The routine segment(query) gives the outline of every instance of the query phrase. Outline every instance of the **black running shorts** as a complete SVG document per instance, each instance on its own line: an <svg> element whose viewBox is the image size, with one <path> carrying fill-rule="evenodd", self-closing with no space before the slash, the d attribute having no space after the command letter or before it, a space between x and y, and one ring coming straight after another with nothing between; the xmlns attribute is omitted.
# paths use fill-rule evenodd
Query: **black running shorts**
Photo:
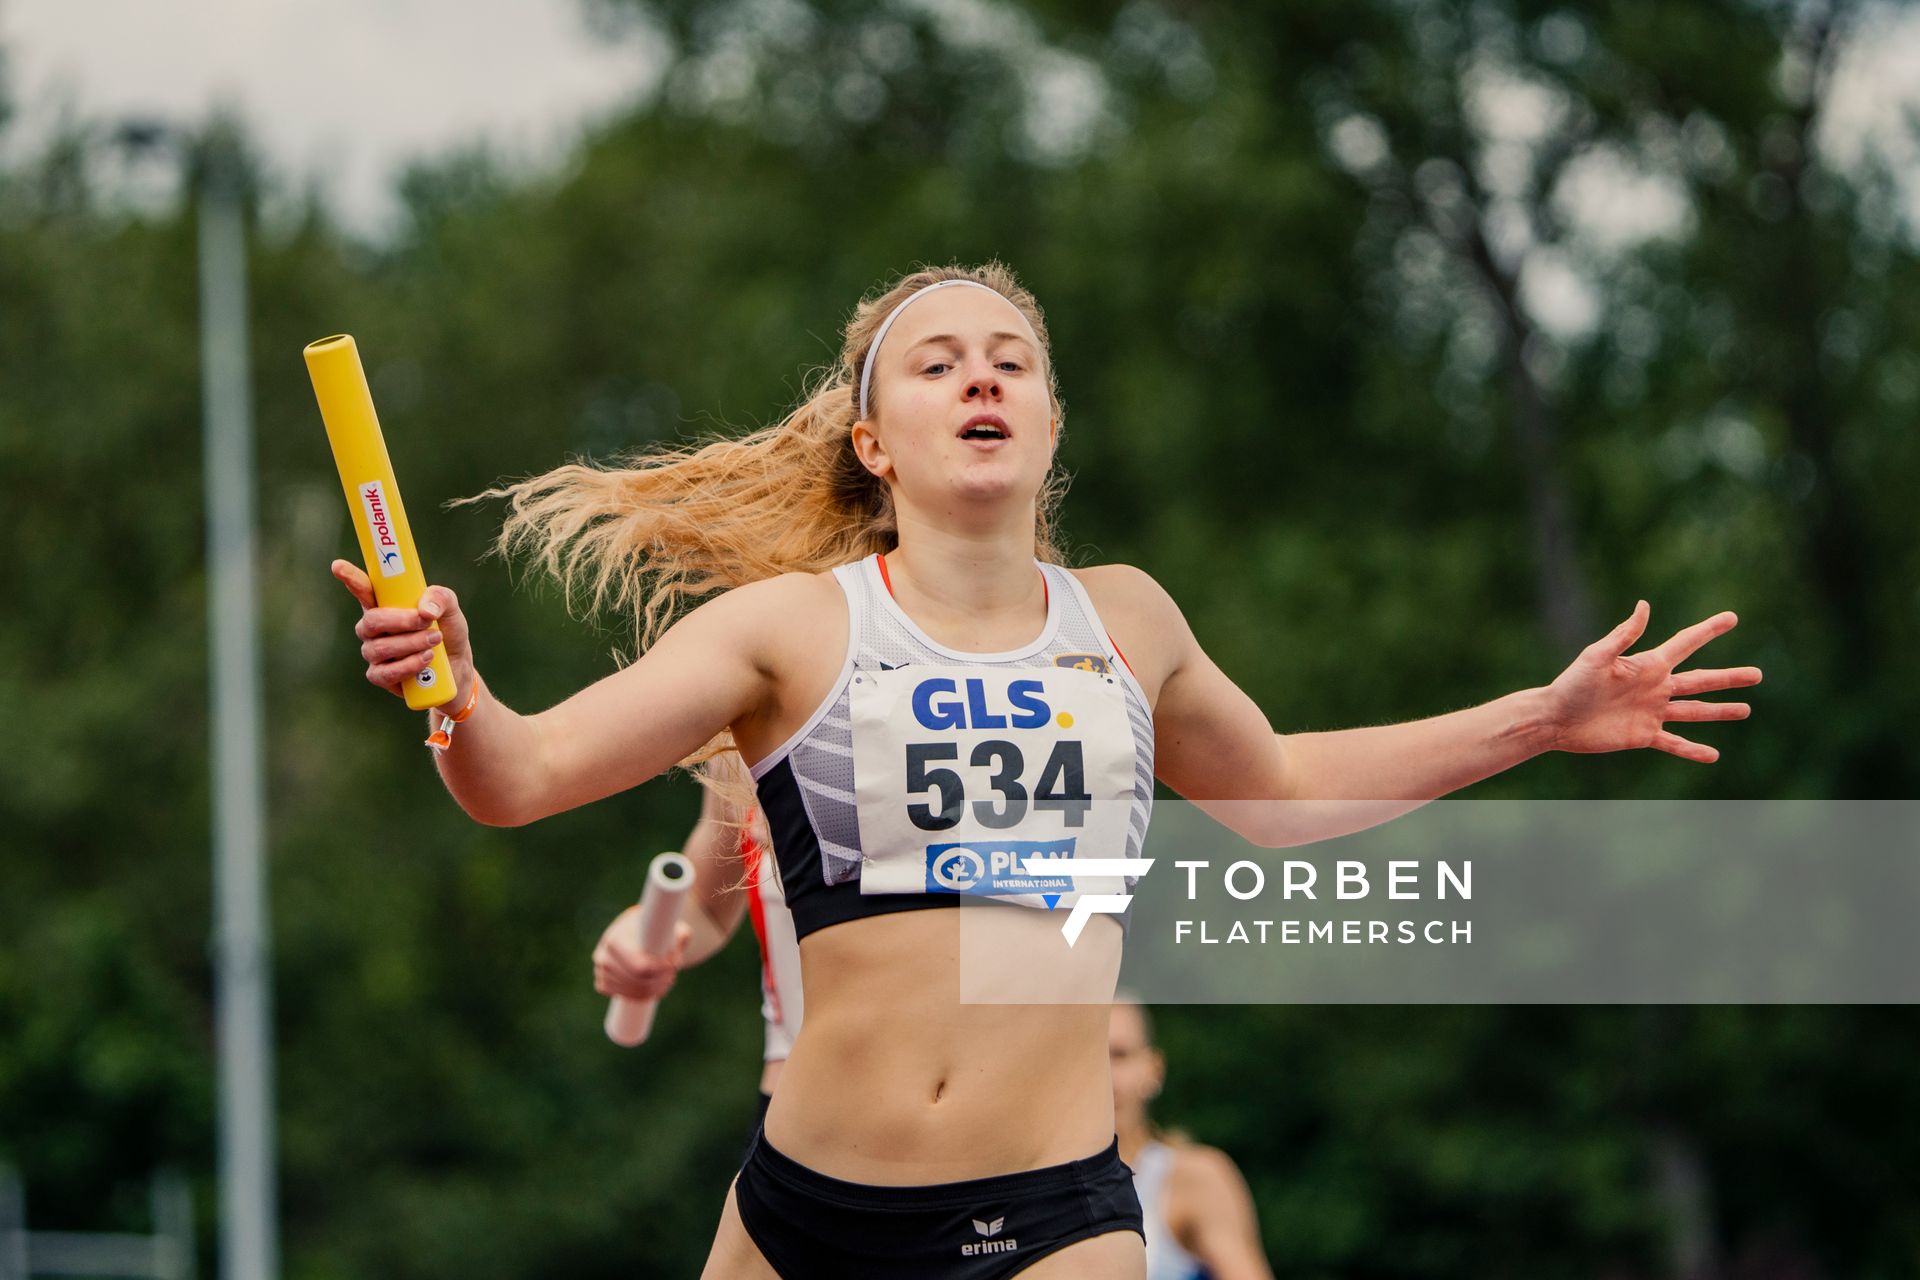
<svg viewBox="0 0 1920 1280"><path fill-rule="evenodd" d="M1000 1280L1073 1243L1115 1231L1143 1232L1142 1214L1128 1167L1119 1159L1117 1141L1095 1156L1050 1167L988 1178L925 1186L873 1186L833 1179L805 1167L772 1148L762 1131L756 1134L735 1185L736 1204L746 1231L782 1280L829 1276L841 1280Z"/></svg>

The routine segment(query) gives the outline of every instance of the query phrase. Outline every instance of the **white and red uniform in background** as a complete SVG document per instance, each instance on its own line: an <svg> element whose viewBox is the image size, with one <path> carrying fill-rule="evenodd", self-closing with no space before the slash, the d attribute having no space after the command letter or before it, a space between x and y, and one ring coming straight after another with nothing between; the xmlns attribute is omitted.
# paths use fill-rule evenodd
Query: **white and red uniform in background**
<svg viewBox="0 0 1920 1280"><path fill-rule="evenodd" d="M789 1055L803 1018L803 998L797 940L794 923L785 901L778 868L768 849L753 833L762 827L758 812L751 814L746 828L741 832L740 851L746 863L745 890L751 924L761 952L762 1011L765 1028L764 1060L784 1061Z"/></svg>

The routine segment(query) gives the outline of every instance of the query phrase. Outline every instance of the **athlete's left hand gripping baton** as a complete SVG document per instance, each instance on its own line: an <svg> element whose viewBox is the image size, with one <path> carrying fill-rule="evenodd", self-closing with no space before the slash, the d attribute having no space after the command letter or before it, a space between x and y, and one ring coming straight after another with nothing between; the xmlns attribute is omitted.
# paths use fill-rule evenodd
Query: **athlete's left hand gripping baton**
<svg viewBox="0 0 1920 1280"><path fill-rule="evenodd" d="M686 895L695 881L692 862L677 852L659 854L649 866L637 920L639 948L645 955L664 956L672 951L675 931ZM603 1024L609 1038L623 1047L634 1047L648 1039L658 1000L632 1000L617 996L612 998Z"/></svg>
<svg viewBox="0 0 1920 1280"><path fill-rule="evenodd" d="M415 608L427 585L354 339L344 334L324 338L305 347L304 354L376 601L382 607ZM404 689L407 706L415 711L440 706L455 697L454 679L443 642L434 645L431 664L417 673Z"/></svg>

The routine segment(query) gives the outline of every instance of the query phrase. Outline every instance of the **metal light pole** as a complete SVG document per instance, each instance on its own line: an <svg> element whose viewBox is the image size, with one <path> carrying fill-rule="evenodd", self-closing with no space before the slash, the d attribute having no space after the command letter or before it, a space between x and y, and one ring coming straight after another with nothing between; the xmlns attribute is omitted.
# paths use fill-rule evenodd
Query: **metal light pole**
<svg viewBox="0 0 1920 1280"><path fill-rule="evenodd" d="M241 166L237 142L216 125L202 150L198 243L204 413L204 465L209 613L216 938L213 949L219 1063L220 1273L222 1280L275 1280L279 1273L270 973L264 861L265 793L255 577L254 483L247 319L246 248Z"/></svg>

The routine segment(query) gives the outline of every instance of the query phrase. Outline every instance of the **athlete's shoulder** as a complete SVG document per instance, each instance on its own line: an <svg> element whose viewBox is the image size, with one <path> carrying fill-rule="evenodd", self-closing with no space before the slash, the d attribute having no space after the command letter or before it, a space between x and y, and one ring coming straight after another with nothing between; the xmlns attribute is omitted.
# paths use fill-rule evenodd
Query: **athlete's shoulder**
<svg viewBox="0 0 1920 1280"><path fill-rule="evenodd" d="M842 596L830 573L790 572L725 589L703 600L675 622L661 642L677 636L679 643L715 654L724 651L742 655L765 675L784 665L784 659L798 643L822 644L825 632L844 631L846 612Z"/></svg>
<svg viewBox="0 0 1920 1280"><path fill-rule="evenodd" d="M1181 1194L1204 1200L1235 1191L1245 1192L1245 1180L1234 1161L1222 1151L1214 1147L1192 1143L1178 1143L1170 1146L1172 1156L1169 1166L1169 1181Z"/></svg>
<svg viewBox="0 0 1920 1280"><path fill-rule="evenodd" d="M1162 621L1180 616L1179 608L1165 588L1145 570L1128 563L1109 563L1069 569L1093 597L1096 607L1106 613L1108 605Z"/></svg>
<svg viewBox="0 0 1920 1280"><path fill-rule="evenodd" d="M701 607L715 607L733 619L773 622L783 620L791 622L817 611L830 608L836 612L844 612L843 593L830 570L816 572L794 571L750 582L718 594Z"/></svg>
<svg viewBox="0 0 1920 1280"><path fill-rule="evenodd" d="M1182 664L1193 642L1192 633L1178 604L1160 583L1144 570L1130 564L1113 563L1069 570L1083 585L1111 636L1146 685L1157 689L1159 680L1149 682L1142 668L1151 667L1163 677Z"/></svg>
<svg viewBox="0 0 1920 1280"><path fill-rule="evenodd" d="M792 571L753 581L732 589L728 594L748 599L777 603L795 603L812 596L838 597L840 590L832 570Z"/></svg>
<svg viewBox="0 0 1920 1280"><path fill-rule="evenodd" d="M1068 571L1090 588L1096 585L1108 590L1143 596L1165 595L1164 589L1146 570L1129 563L1113 562L1079 567L1068 567Z"/></svg>
<svg viewBox="0 0 1920 1280"><path fill-rule="evenodd" d="M847 641L848 609L844 592L830 569L817 572L793 571L758 580L727 590L701 606L701 610L716 610L716 642L723 636L744 643L751 660L763 675L780 682L797 679L807 683L818 673L836 671Z"/></svg>

